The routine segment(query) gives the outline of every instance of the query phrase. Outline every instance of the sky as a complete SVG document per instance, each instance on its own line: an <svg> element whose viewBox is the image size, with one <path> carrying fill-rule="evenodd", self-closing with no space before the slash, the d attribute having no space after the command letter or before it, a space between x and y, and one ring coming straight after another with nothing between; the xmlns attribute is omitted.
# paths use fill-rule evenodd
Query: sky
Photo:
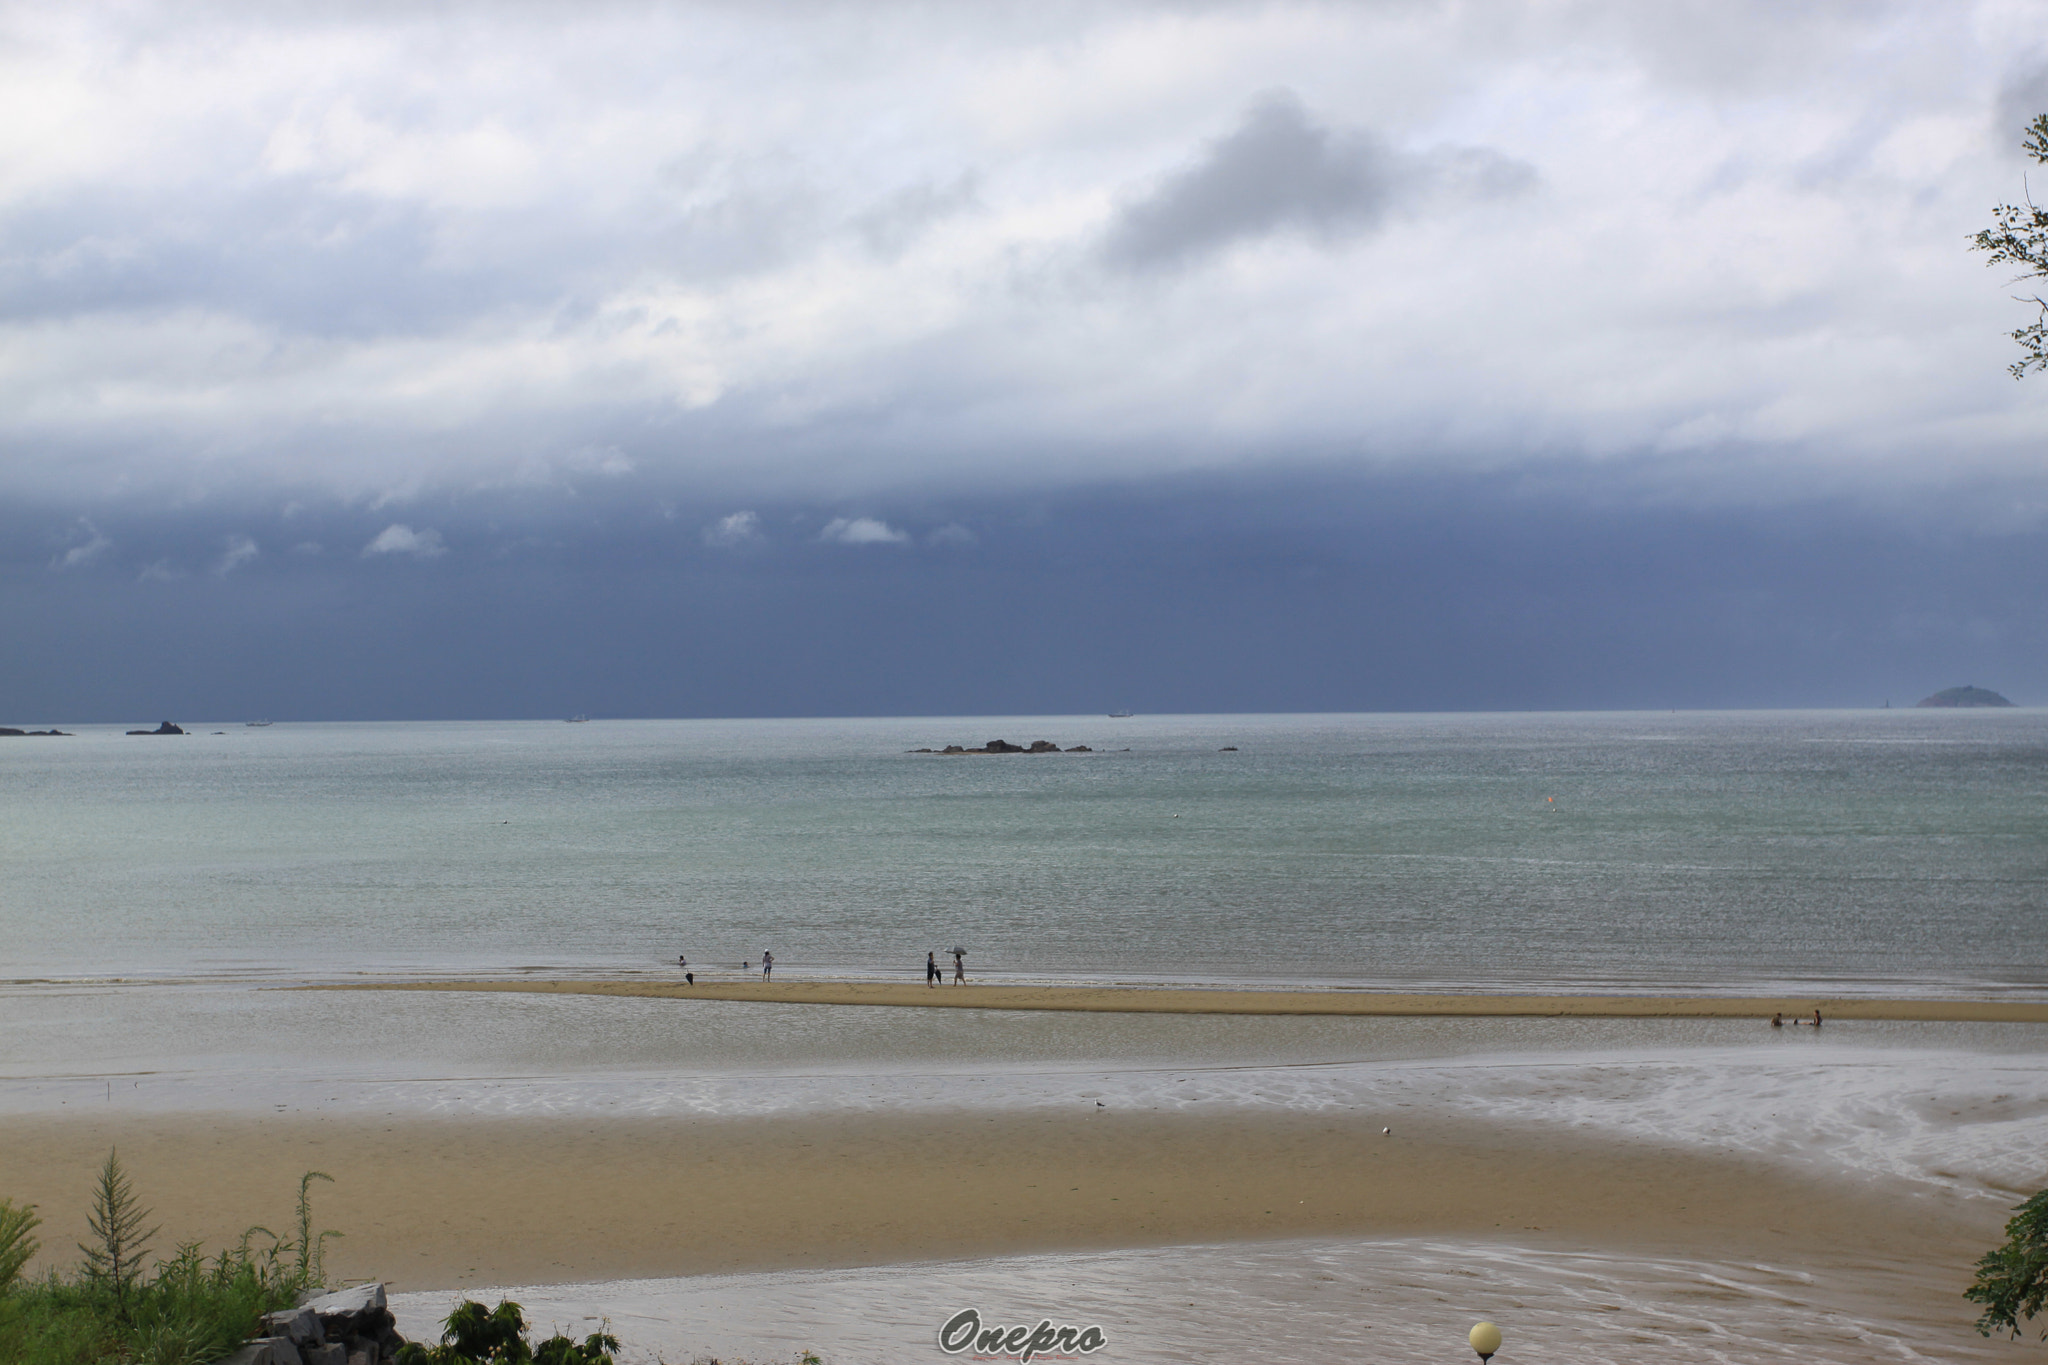
<svg viewBox="0 0 2048 1365"><path fill-rule="evenodd" d="M2009 376L2030 290L1968 248L1994 207L2029 192L2021 129L2048 106L2048 9L2039 3L1613 2L580 4L0 4L0 724L238 718L322 719L1877 706L1967 682L2048 704L2048 379Z"/></svg>

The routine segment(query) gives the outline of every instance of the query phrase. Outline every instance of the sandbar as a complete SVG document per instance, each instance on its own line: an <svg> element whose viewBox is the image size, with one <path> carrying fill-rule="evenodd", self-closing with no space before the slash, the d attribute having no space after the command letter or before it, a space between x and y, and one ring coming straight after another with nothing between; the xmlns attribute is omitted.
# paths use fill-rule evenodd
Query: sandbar
<svg viewBox="0 0 2048 1365"><path fill-rule="evenodd" d="M1135 985L1032 985L972 984L931 988L920 984L856 981L703 980L693 984L622 980L480 980L384 981L294 987L289 989L502 992L858 1006L1145 1013L1421 1017L1754 1018L1810 1019L1817 1008L1826 1019L1899 1021L2048 1023L2048 1001L1853 997L1771 997L1465 993L1437 994L1305 989L1160 988Z"/></svg>

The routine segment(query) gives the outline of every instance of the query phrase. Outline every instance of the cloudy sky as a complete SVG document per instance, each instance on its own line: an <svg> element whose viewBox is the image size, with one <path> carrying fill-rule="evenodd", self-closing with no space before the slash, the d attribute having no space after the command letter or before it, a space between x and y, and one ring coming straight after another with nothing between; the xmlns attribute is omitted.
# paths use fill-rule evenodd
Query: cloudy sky
<svg viewBox="0 0 2048 1365"><path fill-rule="evenodd" d="M93 719L1068 712L1880 704L1968 681L2048 703L2048 379L2012 380L2018 289L1967 248L1995 205L2026 193L2020 128L2048 105L2048 13L2039 2L1036 4L0 5L0 724Z"/></svg>

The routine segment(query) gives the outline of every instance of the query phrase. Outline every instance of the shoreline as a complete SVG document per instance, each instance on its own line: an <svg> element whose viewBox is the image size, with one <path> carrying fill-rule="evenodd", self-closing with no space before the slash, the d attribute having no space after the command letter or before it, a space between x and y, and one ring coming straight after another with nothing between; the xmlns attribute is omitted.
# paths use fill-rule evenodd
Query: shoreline
<svg viewBox="0 0 2048 1365"><path fill-rule="evenodd" d="M842 981L656 983L612 980L445 980L331 983L277 988L313 991L416 991L579 995L811 1005L1088 1012L1365 1017L1756 1018L1783 1014L1788 1026L1821 1010L1823 1018L1852 1021L2048 1023L2048 1001L1831 997L1716 997L1543 994L1469 994L1132 986L948 985Z"/></svg>

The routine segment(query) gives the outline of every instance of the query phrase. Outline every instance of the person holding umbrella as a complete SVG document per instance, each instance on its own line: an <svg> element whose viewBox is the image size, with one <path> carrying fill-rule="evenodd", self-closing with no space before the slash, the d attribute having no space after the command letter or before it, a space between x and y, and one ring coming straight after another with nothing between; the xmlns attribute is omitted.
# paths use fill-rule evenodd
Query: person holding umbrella
<svg viewBox="0 0 2048 1365"><path fill-rule="evenodd" d="M950 951L954 961L954 984L961 984L965 982L964 969L964 957L967 951L963 948L957 946Z"/></svg>

